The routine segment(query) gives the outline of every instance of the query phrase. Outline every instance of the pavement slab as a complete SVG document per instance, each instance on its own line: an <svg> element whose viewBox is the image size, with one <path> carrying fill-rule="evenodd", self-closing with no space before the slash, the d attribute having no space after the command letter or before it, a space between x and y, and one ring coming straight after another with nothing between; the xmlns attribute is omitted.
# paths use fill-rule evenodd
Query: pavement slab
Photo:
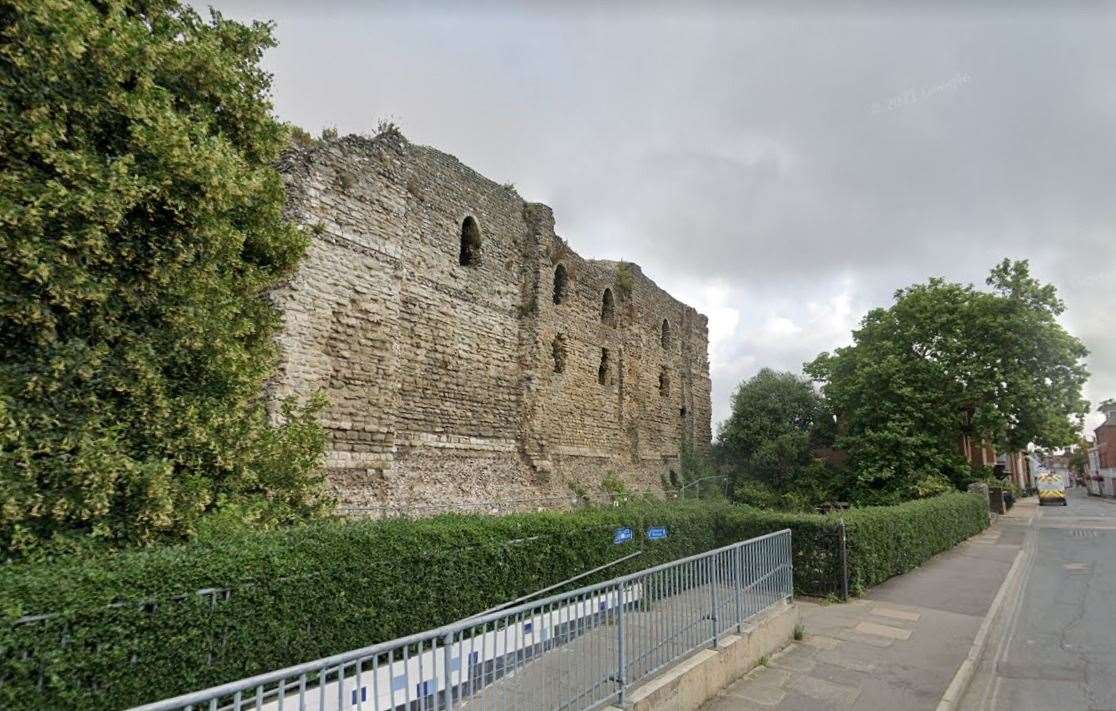
<svg viewBox="0 0 1116 711"><path fill-rule="evenodd" d="M787 691L777 686L754 684L748 684L736 690L725 690L724 695L745 700L760 706L774 707L784 699Z"/></svg>
<svg viewBox="0 0 1116 711"><path fill-rule="evenodd" d="M854 703L859 694L859 688L835 683L809 675L797 675L790 680L787 685L789 689L822 702L833 705L848 706Z"/></svg>
<svg viewBox="0 0 1116 711"><path fill-rule="evenodd" d="M791 675L788 671L771 667L765 665L761 665L751 672L742 680L736 683L741 685L770 686L776 686L780 687L786 684Z"/></svg>
<svg viewBox="0 0 1116 711"><path fill-rule="evenodd" d="M910 638L911 634L910 630L903 629L886 625L882 625L871 622L862 622L855 627L854 631L864 634L869 634L897 640L906 640Z"/></svg>
<svg viewBox="0 0 1116 711"><path fill-rule="evenodd" d="M845 641L854 642L879 648L887 648L893 645L894 640L874 635L870 635L858 632L848 628L848 630L838 630L834 632L834 636Z"/></svg>
<svg viewBox="0 0 1116 711"><path fill-rule="evenodd" d="M834 638L818 635L809 635L802 640L803 644L821 650L832 650L836 648L840 645L840 641Z"/></svg>
<svg viewBox="0 0 1116 711"><path fill-rule="evenodd" d="M806 647L792 643L787 649L773 656L769 662L769 665L777 668L800 672L810 672L816 663L812 656L812 652L808 651Z"/></svg>
<svg viewBox="0 0 1116 711"><path fill-rule="evenodd" d="M921 613L884 607L873 607L871 610L873 614L894 619L912 622L917 622L921 617Z"/></svg>
<svg viewBox="0 0 1116 711"><path fill-rule="evenodd" d="M841 650L828 650L819 653L817 656L818 661L845 669L850 671L863 672L863 673L870 672L876 668L877 663L858 658Z"/></svg>

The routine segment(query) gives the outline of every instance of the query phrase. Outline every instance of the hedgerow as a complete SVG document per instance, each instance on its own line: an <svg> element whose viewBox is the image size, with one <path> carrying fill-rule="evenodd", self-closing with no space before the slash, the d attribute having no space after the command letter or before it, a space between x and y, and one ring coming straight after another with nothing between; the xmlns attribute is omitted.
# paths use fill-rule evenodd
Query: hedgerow
<svg viewBox="0 0 1116 711"><path fill-rule="evenodd" d="M642 554L599 573L595 579L605 579L787 527L793 531L796 591L824 595L840 588L835 517L771 512L719 503L642 503L568 513L548 512L498 517L448 516L418 521L326 522L278 531L239 533L220 540L0 568L0 708L117 709L318 658L444 624L516 598L642 549ZM958 495L911 506L848 513L851 568L862 586L975 532L974 497ZM933 529L872 543L887 530L904 528L898 518L909 514ZM666 540L645 541L642 534L651 525L669 528ZM633 541L614 545L613 532L618 526L633 528ZM950 510L959 507L967 512L957 517Z"/></svg>
<svg viewBox="0 0 1116 711"><path fill-rule="evenodd" d="M847 539L850 590L859 593L892 577L909 571L935 555L949 549L988 526L988 505L981 496L965 493L951 493L925 499L911 501L892 506L870 507L851 510L844 515Z"/></svg>

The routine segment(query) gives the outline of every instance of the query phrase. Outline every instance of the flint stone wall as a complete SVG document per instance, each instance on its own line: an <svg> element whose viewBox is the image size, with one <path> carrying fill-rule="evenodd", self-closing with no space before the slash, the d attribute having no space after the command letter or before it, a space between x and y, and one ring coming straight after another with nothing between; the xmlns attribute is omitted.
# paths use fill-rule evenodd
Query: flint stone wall
<svg viewBox="0 0 1116 711"><path fill-rule="evenodd" d="M298 273L271 295L283 314L280 370L268 390L270 401L322 391L330 402L322 421L330 436L325 467L342 507L350 509L465 507L484 501L561 500L575 490L595 492L609 472L634 489L661 489L676 471L683 437L702 452L709 447L711 417L706 318L660 289L634 265L583 259L555 234L551 210L477 174L451 156L387 133L372 139L351 136L291 151L281 163L289 194L289 215L306 228L312 243ZM463 222L469 216L479 226L480 244L468 265L461 264ZM566 270L565 297L555 304L555 272ZM603 307L609 289L613 308Z"/></svg>

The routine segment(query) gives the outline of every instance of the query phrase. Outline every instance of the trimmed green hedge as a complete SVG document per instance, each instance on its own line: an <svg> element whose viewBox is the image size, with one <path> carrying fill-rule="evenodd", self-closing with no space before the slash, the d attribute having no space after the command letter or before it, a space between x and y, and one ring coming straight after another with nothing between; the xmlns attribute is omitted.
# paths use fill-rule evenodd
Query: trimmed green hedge
<svg viewBox="0 0 1116 711"><path fill-rule="evenodd" d="M234 540L167 547L92 559L0 567L0 708L118 709L309 660L441 625L560 581L643 548L643 554L598 574L601 580L786 527L793 530L796 591L823 595L840 589L835 517L769 512L719 503L640 503L568 513L549 512L501 517L449 516L417 521L333 522L279 531L238 535ZM951 495L930 501L847 513L851 570L858 590L906 570L978 530L974 496ZM611 535L618 526L630 527L637 533L634 541L614 546ZM642 540L649 525L667 525L670 536L657 542Z"/></svg>
<svg viewBox="0 0 1116 711"><path fill-rule="evenodd" d="M850 591L857 594L890 578L915 568L933 556L949 549L986 528L989 522L987 501L982 496L966 493L950 493L926 499L912 501L892 506L855 509L845 513L850 585Z"/></svg>

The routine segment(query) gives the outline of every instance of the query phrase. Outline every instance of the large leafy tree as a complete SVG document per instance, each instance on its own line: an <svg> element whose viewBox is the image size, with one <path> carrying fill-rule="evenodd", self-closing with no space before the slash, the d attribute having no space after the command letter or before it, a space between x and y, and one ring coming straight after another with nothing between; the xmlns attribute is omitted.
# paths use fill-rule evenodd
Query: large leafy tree
<svg viewBox="0 0 1116 711"><path fill-rule="evenodd" d="M759 481L777 491L812 489L825 482L805 481L827 476L824 467L818 467L813 451L833 443L833 418L825 402L810 382L790 372L780 372L765 368L751 378L739 385L733 396L731 416L722 424L718 434L718 450L738 480Z"/></svg>
<svg viewBox="0 0 1116 711"><path fill-rule="evenodd" d="M963 434L1007 452L1028 446L1059 447L1073 443L1087 408L1080 391L1088 375L1083 363L1087 350L1057 322L1065 308L1053 286L1041 284L1030 275L1028 262L1005 260L990 271L986 291L936 278L898 291L892 307L872 310L853 334L854 343L831 354L824 353L806 366L807 372L823 384L824 393L839 418L842 433L837 443L848 452L861 498L872 500L906 498L939 490L950 480L959 485L968 473L959 445Z"/></svg>
<svg viewBox="0 0 1116 711"><path fill-rule="evenodd" d="M220 507L242 518L275 521L309 514L320 507L315 469L323 438L307 408L267 414L260 391L274 364L273 338L279 319L264 292L291 271L305 248L305 239L283 219L284 187L272 165L285 141L285 130L272 116L268 96L271 77L258 66L262 51L273 43L270 25L233 23L214 13L208 20L172 0L8 0L0 5L0 348L0 547L22 552L60 534L89 534L116 542L140 542L193 532L201 515Z"/></svg>

